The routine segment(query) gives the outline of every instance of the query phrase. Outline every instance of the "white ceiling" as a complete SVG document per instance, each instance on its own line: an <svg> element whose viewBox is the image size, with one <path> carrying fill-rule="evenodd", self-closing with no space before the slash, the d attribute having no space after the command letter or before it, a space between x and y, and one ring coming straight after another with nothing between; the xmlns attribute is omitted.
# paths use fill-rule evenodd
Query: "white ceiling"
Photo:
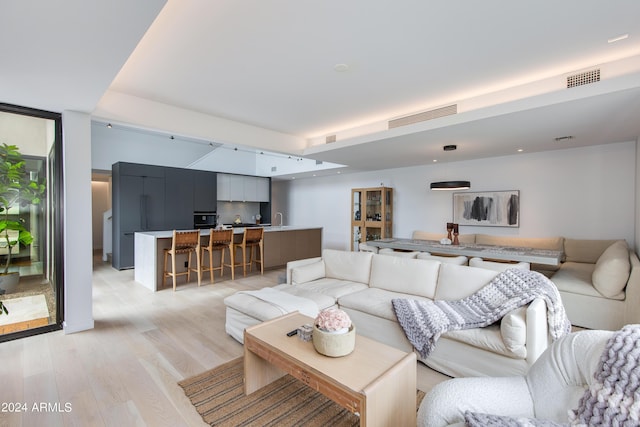
<svg viewBox="0 0 640 427"><path fill-rule="evenodd" d="M50 110L102 111L100 120L116 119L125 125L142 126L135 117L108 117L104 94L123 94L201 114L255 126L306 141L302 148L270 141L268 149L348 165L353 170L370 170L512 154L521 147L526 152L634 140L640 135L640 2L624 0L579 0L516 2L511 0L463 1L433 1L325 0L320 2L239 0L167 0L142 2L69 0L62 2L0 1L0 52L3 58L0 70L0 101ZM383 126L389 119L450 104L458 104L458 115L390 130ZM602 82L566 90L566 75L597 67L602 69ZM258 137L230 142L264 148ZM442 153L443 144L458 144L456 153ZM159 131L175 132L174 124L167 120ZM337 143L324 144L324 136L337 134ZM559 145L553 138L567 135L575 137ZM606 40L625 34L629 37L611 44ZM335 64L347 64L346 72L334 71ZM209 134L216 140L215 128Z"/></svg>

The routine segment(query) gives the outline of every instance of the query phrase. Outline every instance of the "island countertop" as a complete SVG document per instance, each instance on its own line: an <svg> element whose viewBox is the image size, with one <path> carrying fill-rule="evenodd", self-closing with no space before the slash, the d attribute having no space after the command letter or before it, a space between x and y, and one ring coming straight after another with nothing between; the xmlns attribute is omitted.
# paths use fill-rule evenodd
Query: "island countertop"
<svg viewBox="0 0 640 427"><path fill-rule="evenodd" d="M290 226L261 226L264 230L264 269L284 266L289 261L320 256L322 243L322 227L288 225ZM161 231L150 231L136 232L134 236L134 280L152 291L156 291L168 286L163 282L163 253L165 248L170 248L173 230L163 230ZM245 228L236 226L233 230L235 242L240 242ZM210 228L200 230L202 244L207 244ZM205 273L202 279L202 286L210 283L209 274ZM225 268L225 280L231 279L229 268ZM214 264L219 264L219 253L215 253L218 259L214 259ZM236 273L243 275L240 268ZM186 260L186 255L181 256ZM218 275L215 280L220 280Z"/></svg>
<svg viewBox="0 0 640 427"><path fill-rule="evenodd" d="M256 227L262 227L265 233L273 232L288 231L299 230L320 229L323 227L297 226L266 226L256 225ZM146 231L136 232L135 234L145 235L157 238L172 238L173 230L163 230L159 231ZM244 233L245 227L234 227L232 229L235 235ZM200 230L200 236L208 236L210 232L210 228L204 228ZM183 231L188 231L186 230L180 230Z"/></svg>

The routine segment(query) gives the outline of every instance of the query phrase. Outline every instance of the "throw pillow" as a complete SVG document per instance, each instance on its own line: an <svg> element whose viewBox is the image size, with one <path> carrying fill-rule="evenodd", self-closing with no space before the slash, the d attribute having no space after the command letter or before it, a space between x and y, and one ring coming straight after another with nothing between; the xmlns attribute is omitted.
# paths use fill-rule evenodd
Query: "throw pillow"
<svg viewBox="0 0 640 427"><path fill-rule="evenodd" d="M594 287L604 296L610 298L614 297L624 290L629 277L630 269L629 255L627 245L625 241L617 241L608 247L597 260L595 268L592 274L592 282Z"/></svg>
<svg viewBox="0 0 640 427"><path fill-rule="evenodd" d="M295 268L292 271L292 283L297 284L304 283L316 280L325 277L325 265L323 260Z"/></svg>
<svg viewBox="0 0 640 427"><path fill-rule="evenodd" d="M527 306L523 306L510 312L502 318L500 328L503 341L508 350L516 354L526 356L526 351L525 347L526 343L526 323L525 319Z"/></svg>

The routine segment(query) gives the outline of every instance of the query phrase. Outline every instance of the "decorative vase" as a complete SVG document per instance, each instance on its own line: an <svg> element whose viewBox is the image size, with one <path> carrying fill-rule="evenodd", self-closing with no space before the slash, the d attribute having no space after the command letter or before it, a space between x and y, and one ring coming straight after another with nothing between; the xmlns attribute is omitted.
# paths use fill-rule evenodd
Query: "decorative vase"
<svg viewBox="0 0 640 427"><path fill-rule="evenodd" d="M355 329L355 325L352 324L346 333L335 333L323 331L314 324L312 337L313 345L318 353L331 357L341 357L349 354L355 349L355 338L356 334Z"/></svg>

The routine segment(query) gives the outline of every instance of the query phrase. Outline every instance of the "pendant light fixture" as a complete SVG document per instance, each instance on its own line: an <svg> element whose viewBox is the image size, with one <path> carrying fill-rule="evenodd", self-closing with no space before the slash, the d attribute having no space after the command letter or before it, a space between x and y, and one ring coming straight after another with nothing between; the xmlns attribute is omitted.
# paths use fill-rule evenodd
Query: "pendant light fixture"
<svg viewBox="0 0 640 427"><path fill-rule="evenodd" d="M470 189L471 186L470 181L454 180L456 181L449 181L433 182L429 185L431 190L463 190ZM458 148L454 144L442 146L444 151L454 151Z"/></svg>
<svg viewBox="0 0 640 427"><path fill-rule="evenodd" d="M470 189L470 181L443 181L441 182L433 182L429 185L431 190L461 190Z"/></svg>

